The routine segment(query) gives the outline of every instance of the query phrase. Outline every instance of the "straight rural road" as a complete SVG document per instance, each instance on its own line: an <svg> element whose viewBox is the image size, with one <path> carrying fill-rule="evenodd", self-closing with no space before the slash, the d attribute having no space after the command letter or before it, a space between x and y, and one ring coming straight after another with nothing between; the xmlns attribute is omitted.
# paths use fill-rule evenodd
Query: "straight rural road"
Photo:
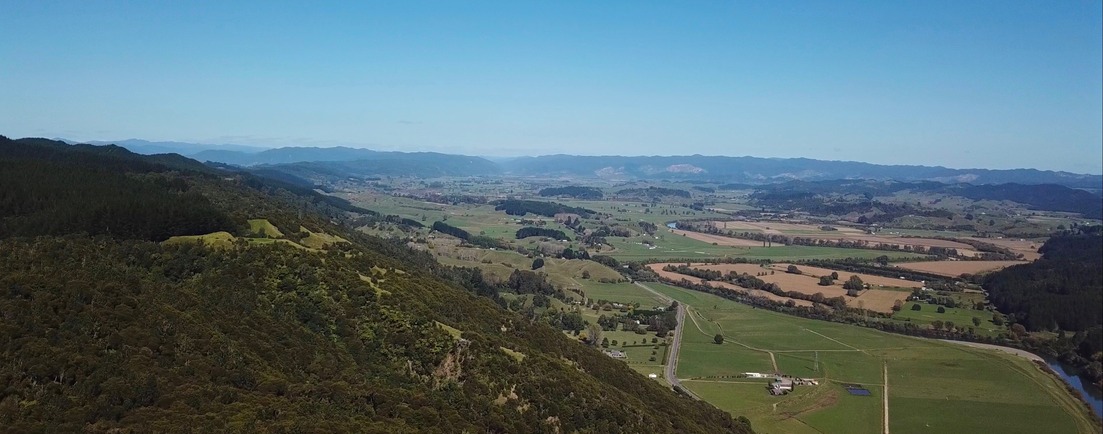
<svg viewBox="0 0 1103 434"><path fill-rule="evenodd" d="M883 434L889 434L889 404L888 400L889 392L887 365L887 361L883 361L883 403L884 421Z"/></svg>
<svg viewBox="0 0 1103 434"><path fill-rule="evenodd" d="M677 365L683 329L685 324L686 308L684 304L679 303L677 307L677 325L674 331L674 336L667 352L667 359L664 374L667 379L675 389L683 392L687 395L696 400L700 400L700 398L683 386L680 381L676 376ZM658 297L668 302L674 302L671 298L654 290L639 282L635 282L636 285L654 294Z"/></svg>

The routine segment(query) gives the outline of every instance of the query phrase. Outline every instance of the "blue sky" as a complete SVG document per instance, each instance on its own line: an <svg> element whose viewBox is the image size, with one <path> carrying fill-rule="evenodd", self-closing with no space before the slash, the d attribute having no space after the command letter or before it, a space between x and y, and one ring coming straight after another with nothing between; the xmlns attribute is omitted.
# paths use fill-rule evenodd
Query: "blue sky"
<svg viewBox="0 0 1103 434"><path fill-rule="evenodd" d="M1103 172L1103 12L1100 0L1047 2L901 1L875 2L570 2L314 2L230 1L192 2L4 1L0 11L0 134L96 140L141 139L264 145L356 146L390 150L423 150L499 156L559 153L645 155L691 154L810 158L989 168L1029 167L1098 174Z"/></svg>

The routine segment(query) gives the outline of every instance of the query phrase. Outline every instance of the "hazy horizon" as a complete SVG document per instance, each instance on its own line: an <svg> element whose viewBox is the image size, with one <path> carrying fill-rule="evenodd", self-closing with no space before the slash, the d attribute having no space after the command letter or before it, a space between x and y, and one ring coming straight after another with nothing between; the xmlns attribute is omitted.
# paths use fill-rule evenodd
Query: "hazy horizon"
<svg viewBox="0 0 1103 434"><path fill-rule="evenodd" d="M996 167L907 164L873 163L867 161L838 159L826 159L797 156L785 156L737 155L676 153L664 154L632 154L570 153L511 155L502 155L480 154L411 149L405 150L384 149L370 146L330 145L313 146L309 145L268 146L260 145L248 145L229 143L207 143L185 142L174 140L152 141L134 138L115 140L79 140L63 137L49 137L49 139L66 141L72 143L94 144L98 145L115 144L131 141L140 141L153 145L164 143L204 146L209 148L199 148L196 153L214 148L219 150L234 151L241 151L233 147L244 148L252 148L256 152L284 148L347 148L389 152L435 152L478 157L490 160L510 160L520 158L529 158L560 155L565 155L589 157L690 157L695 156L718 157L730 157L737 158L744 157L770 159L811 159L819 161L838 162L851 162L875 164L889 166L915 166L942 167L950 169L1008 170L1029 169L1044 171L1066 172L1081 175L1101 175L1100 173L1082 172L1077 172L1029 167Z"/></svg>
<svg viewBox="0 0 1103 434"><path fill-rule="evenodd" d="M0 57L0 98L12 103L0 107L0 133L12 137L60 137L82 141L133 137L145 140L265 146L346 146L388 151L425 151L496 157L531 155L726 155L990 169L1028 168L1103 175L1103 7L1099 2L863 4L645 3L364 3L340 7L243 2L203 4L0 3Z"/></svg>

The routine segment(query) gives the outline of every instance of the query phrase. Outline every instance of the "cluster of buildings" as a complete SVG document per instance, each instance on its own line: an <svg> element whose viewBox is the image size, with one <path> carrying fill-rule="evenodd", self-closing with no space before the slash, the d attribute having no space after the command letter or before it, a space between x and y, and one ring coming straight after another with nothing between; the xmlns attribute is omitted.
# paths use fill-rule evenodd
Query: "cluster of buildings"
<svg viewBox="0 0 1103 434"><path fill-rule="evenodd" d="M786 394L794 390L795 385L818 385L818 381L814 379L795 378L783 375L767 374L750 372L742 374L747 378L774 378L774 381L769 384L768 389L769 393L774 396L778 396Z"/></svg>

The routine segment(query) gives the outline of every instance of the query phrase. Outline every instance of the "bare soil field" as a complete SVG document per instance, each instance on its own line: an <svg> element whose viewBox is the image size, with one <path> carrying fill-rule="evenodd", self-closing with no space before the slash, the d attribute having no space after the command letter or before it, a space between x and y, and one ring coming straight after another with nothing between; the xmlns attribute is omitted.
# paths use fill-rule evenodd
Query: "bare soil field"
<svg viewBox="0 0 1103 434"><path fill-rule="evenodd" d="M933 261L929 262L917 262L896 264L900 268L951 277L956 277L966 273L974 274L998 270L1009 266L1027 263L1027 261Z"/></svg>
<svg viewBox="0 0 1103 434"><path fill-rule="evenodd" d="M782 302L792 301L799 306L812 306L813 303L806 300L792 299L787 297L783 297L766 291L743 288L726 282L709 281L708 284L712 286L738 291L746 292L752 295L766 298L772 300ZM650 264L649 267L661 277L677 281L684 279L694 282L699 282L701 279L695 277L673 272L665 271L662 268L669 264L664 263L662 264Z"/></svg>
<svg viewBox="0 0 1103 434"><path fill-rule="evenodd" d="M1028 261L1038 260L1042 255L1037 251L1045 241L1043 240L1034 240L1014 238L975 238L970 239L995 245L1007 248L1014 252L1023 254L1023 258Z"/></svg>
<svg viewBox="0 0 1103 434"><path fill-rule="evenodd" d="M897 301L904 302L910 294L910 292L879 289L872 289L864 291L854 298L847 298L847 306L855 306L874 311L888 313L892 312L892 308Z"/></svg>
<svg viewBox="0 0 1103 434"><path fill-rule="evenodd" d="M874 286L910 288L919 288L923 286L921 282L897 279L887 277L842 271L796 264L803 274L813 276L817 278L821 276L829 275L833 272L839 273L839 278L837 282L840 284L850 278L851 275L857 275L864 282ZM790 264L784 263L770 265L773 270L784 271Z"/></svg>
<svg viewBox="0 0 1103 434"><path fill-rule="evenodd" d="M841 284L852 275L856 274L866 282L872 285L912 288L919 288L922 283L848 272L840 272L840 279L830 286L822 286L818 284L820 275L828 275L833 271L815 267L800 267L802 274L791 274L784 271L789 264L774 264L771 269L754 264L720 264L692 263L690 267L719 271L725 274L731 272L751 274L766 282L775 283L785 291L794 291L809 295L821 293L827 298L844 297L848 306L861 306L867 309L882 312L890 312L895 302L905 300L910 293L906 291L896 291L873 288L862 292L858 297L848 297ZM693 281L699 281L699 278L661 270L668 264L649 264L651 269L662 276L676 280L684 278ZM710 285L728 288L746 290L724 282L710 281ZM763 291L758 291L768 298L780 301L789 301L788 297L782 297ZM793 300L801 305L804 300ZM759 275L764 272L773 274Z"/></svg>
<svg viewBox="0 0 1103 434"><path fill-rule="evenodd" d="M762 247L762 243L754 240L741 239L689 231L670 229L675 235L684 236L696 240L708 243L714 243L720 246L758 247Z"/></svg>

